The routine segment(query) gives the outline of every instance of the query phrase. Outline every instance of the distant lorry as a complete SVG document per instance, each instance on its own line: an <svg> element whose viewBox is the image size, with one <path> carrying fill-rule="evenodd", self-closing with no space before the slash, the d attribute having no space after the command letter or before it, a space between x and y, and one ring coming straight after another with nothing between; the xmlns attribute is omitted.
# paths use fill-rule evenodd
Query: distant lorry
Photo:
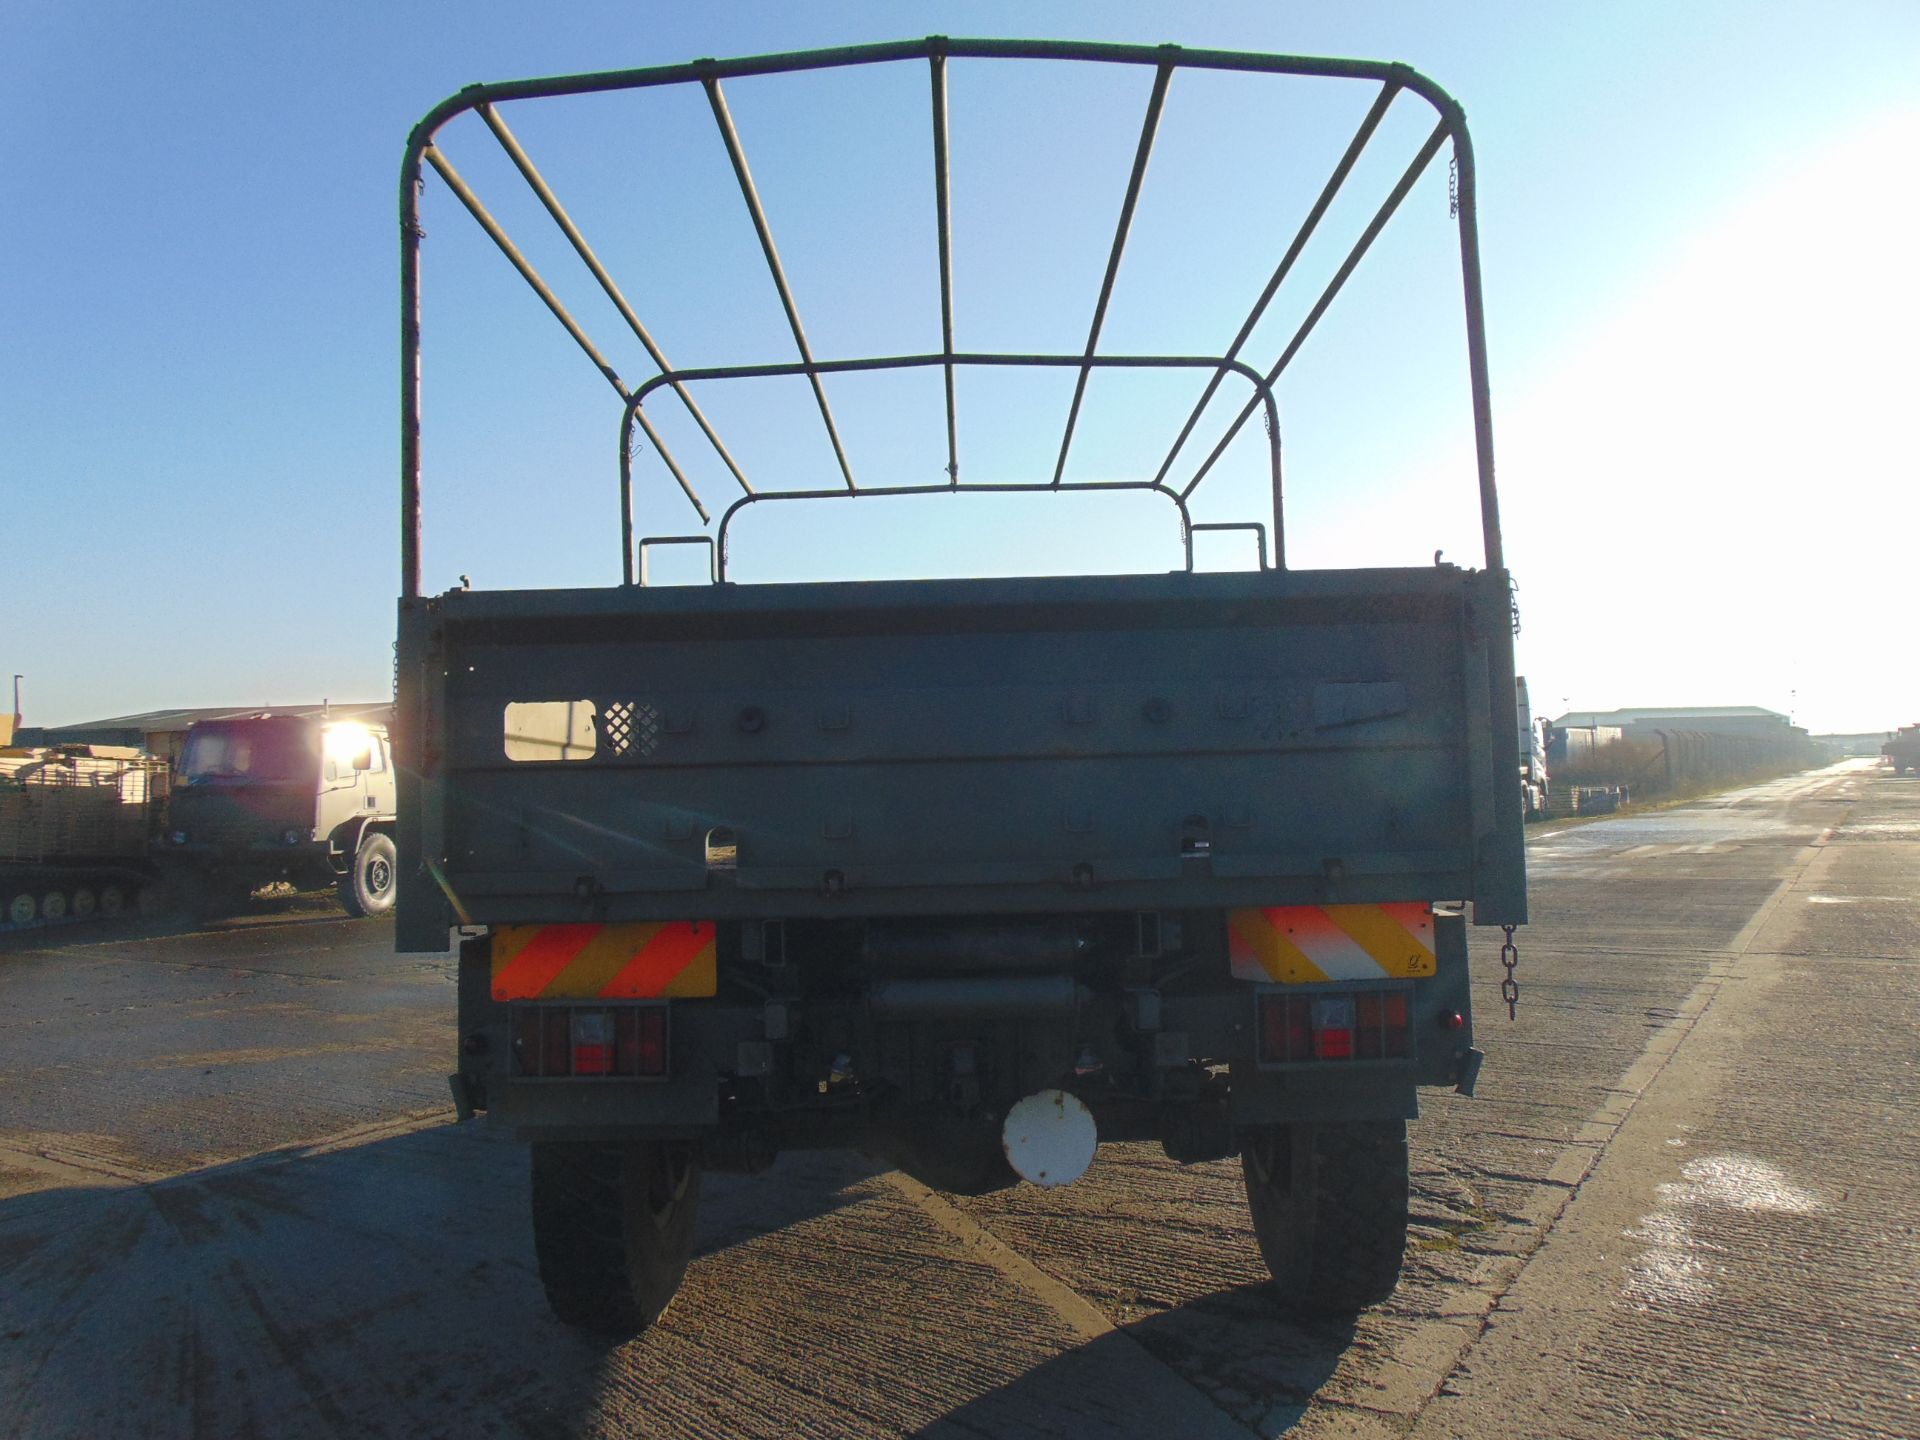
<svg viewBox="0 0 1920 1440"><path fill-rule="evenodd" d="M386 727L354 720L263 712L250 716L200 721L186 734L155 855L175 902L198 914L214 914L234 908L256 887L279 879L307 885L333 884L349 915L379 915L392 909L396 892L395 841L395 773Z"/></svg>
<svg viewBox="0 0 1920 1440"><path fill-rule="evenodd" d="M1882 747L1882 755L1893 768L1897 776L1911 770L1920 772L1920 723L1903 727L1892 734Z"/></svg>
<svg viewBox="0 0 1920 1440"><path fill-rule="evenodd" d="M51 747L0 747L0 924L15 927L116 915L150 900L153 875L148 860L149 843L164 805L168 780L167 764L131 747L66 745Z"/></svg>
<svg viewBox="0 0 1920 1440"><path fill-rule="evenodd" d="M1180 1163L1240 1155L1254 1234L1283 1304L1302 1313L1353 1313L1396 1287L1408 1227L1408 1122L1421 1086L1474 1087L1467 924L1513 928L1527 919L1510 604L1494 490L1470 150L1458 105L1406 66L1151 47L935 38L916 42L467 88L432 110L411 135L402 176L402 594L398 615L399 949L441 954L459 926L457 1104L530 1140L533 1243L549 1304L565 1322L620 1335L646 1327L672 1299L689 1262L702 1169L760 1170L786 1149L861 1147L935 1188L964 1193L1077 1179L1102 1141L1156 1141ZM1433 135L1306 320L1298 346L1415 179L1451 142L1485 566L1289 569L1281 540L1280 431L1271 378L1227 350L1207 356L1105 355L1094 338L1058 353L989 354L936 352L817 360L810 353L723 90L762 75L895 65L931 79L937 239L948 255L946 63L954 59L1110 66L1153 91L1096 316L1105 312L1168 81L1175 70L1350 80L1374 106L1240 335L1247 337L1390 105L1404 98ZM1055 492L1071 437L1038 439L1029 480L963 483L959 442L995 416L956 421L954 371L978 365L1010 375L1120 367L1181 379L1242 386L1264 472L1253 519L1195 523L1185 473L1110 482L1168 498L1187 563L1167 574L741 585L728 573L727 526L746 504L973 490ZM428 166L475 217L620 396L620 583L608 588L424 592L420 532L420 193ZM507 124L506 112L577 94L678 86L705 93L802 359L675 372ZM839 454L825 387L833 375L918 369L945 376L946 414L926 438L948 467L940 485L883 490L750 488L692 399L694 384L807 381ZM462 177L436 137L450 119L477 114L662 371L630 388ZM637 430L704 519L709 513L643 409L649 396L685 409L746 490L710 535L664 539L711 547L710 584L651 587L635 515ZM1258 543L1257 568L1197 573L1192 540L1200 529L1235 529ZM928 261L951 316L950 272Z"/></svg>
<svg viewBox="0 0 1920 1440"><path fill-rule="evenodd" d="M1519 735L1519 771L1525 817L1529 820L1546 817L1550 792L1547 764L1546 722L1536 725L1534 721L1525 677L1516 677L1517 726Z"/></svg>

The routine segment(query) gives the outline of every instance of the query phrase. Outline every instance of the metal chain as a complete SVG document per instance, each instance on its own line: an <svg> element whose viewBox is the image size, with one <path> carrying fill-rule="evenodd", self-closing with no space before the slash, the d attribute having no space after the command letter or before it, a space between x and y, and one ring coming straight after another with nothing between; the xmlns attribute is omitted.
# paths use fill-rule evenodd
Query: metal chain
<svg viewBox="0 0 1920 1440"><path fill-rule="evenodd" d="M1515 925L1507 924L1502 927L1505 937L1500 957L1505 973L1501 983L1501 997L1508 1007L1510 1020L1516 1019L1519 988L1515 975L1518 958L1517 946L1514 941Z"/></svg>
<svg viewBox="0 0 1920 1440"><path fill-rule="evenodd" d="M1457 153L1450 156L1449 163L1448 191L1449 203L1449 219L1457 218L1459 213L1459 185L1458 160Z"/></svg>

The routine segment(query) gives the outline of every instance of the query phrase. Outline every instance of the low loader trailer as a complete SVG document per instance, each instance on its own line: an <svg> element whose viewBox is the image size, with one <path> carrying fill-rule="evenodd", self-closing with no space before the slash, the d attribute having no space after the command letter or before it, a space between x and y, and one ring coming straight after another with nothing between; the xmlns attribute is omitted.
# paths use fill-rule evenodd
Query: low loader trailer
<svg viewBox="0 0 1920 1440"><path fill-rule="evenodd" d="M563 1321L623 1335L648 1325L674 1297L692 1251L702 1170L763 1170L787 1149L858 1147L950 1193L1073 1182L1105 1142L1156 1142L1182 1163L1241 1158L1254 1234L1282 1304L1301 1313L1349 1313L1385 1298L1397 1284L1407 1231L1408 1125L1423 1086L1472 1091L1479 1065L1469 989L1469 927L1495 927L1505 961L1526 914L1511 599L1495 500L1471 151L1459 106L1406 66L1156 47L934 38L897 44L470 87L434 109L412 133L403 170L403 588L398 617L398 946L409 953L459 949L456 1102L530 1142L534 1246L549 1302ZM1122 366L1207 385L1194 419L1229 384L1267 435L1263 511L1224 523L1194 520L1189 479L1160 466L1111 484L1163 497L1185 564L1167 573L768 584L729 573L728 525L748 507L952 491L1053 492L1074 430L1049 438L1028 482L963 484L953 375L970 367L1089 375ZM425 592L421 559L421 181L435 173L562 323L619 396L619 583L600 588ZM1484 564L1344 570L1291 569L1283 543L1277 375L1441 148L1450 146ZM1107 66L1138 78L1148 110L1087 345L1057 353L969 353L953 343L947 71L960 65ZM1237 340L1200 356L1107 353L1099 335L1170 82L1224 74L1351 84L1367 115ZM766 76L892 66L919 73L929 100L941 344L924 354L819 358L811 352L726 96ZM507 121L572 97L682 86L708 103L801 357L676 372ZM648 534L634 519L641 484L669 481L709 515L646 412L670 407L728 455L693 394L770 378L805 381L843 459L825 389L841 374L905 369L945 378L946 484L818 491L746 486L711 535ZM660 369L630 387L455 167L440 132L464 115L484 125ZM1431 134L1272 370L1241 358L1244 343L1391 106L1413 107ZM705 546L711 584L648 585L647 558L666 540ZM1255 568L1196 572L1195 532L1234 529L1257 544ZM666 474L641 476L636 437L646 435Z"/></svg>

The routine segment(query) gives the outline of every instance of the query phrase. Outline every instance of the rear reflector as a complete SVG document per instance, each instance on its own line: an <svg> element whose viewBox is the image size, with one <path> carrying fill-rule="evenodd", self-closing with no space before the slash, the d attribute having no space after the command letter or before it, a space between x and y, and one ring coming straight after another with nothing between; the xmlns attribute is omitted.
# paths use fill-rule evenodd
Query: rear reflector
<svg viewBox="0 0 1920 1440"><path fill-rule="evenodd" d="M1259 1060L1267 1065L1402 1059L1410 1056L1409 1001L1406 991L1376 989L1354 993L1264 994L1258 1000Z"/></svg>
<svg viewBox="0 0 1920 1440"><path fill-rule="evenodd" d="M668 1074L668 1006L656 1004L640 1006L514 1006L511 1025L515 1074L541 1078L655 1078Z"/></svg>

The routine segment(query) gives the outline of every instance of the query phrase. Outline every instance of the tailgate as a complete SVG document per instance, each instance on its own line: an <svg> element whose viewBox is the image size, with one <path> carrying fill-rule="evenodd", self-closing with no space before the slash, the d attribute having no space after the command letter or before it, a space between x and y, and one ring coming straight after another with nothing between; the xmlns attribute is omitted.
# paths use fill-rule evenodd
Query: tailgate
<svg viewBox="0 0 1920 1440"><path fill-rule="evenodd" d="M1428 569L816 585L470 593L401 602L401 947L442 950L449 923L979 913L1472 898L1481 924L1524 920L1519 794L1506 757L1517 747L1504 574Z"/></svg>

